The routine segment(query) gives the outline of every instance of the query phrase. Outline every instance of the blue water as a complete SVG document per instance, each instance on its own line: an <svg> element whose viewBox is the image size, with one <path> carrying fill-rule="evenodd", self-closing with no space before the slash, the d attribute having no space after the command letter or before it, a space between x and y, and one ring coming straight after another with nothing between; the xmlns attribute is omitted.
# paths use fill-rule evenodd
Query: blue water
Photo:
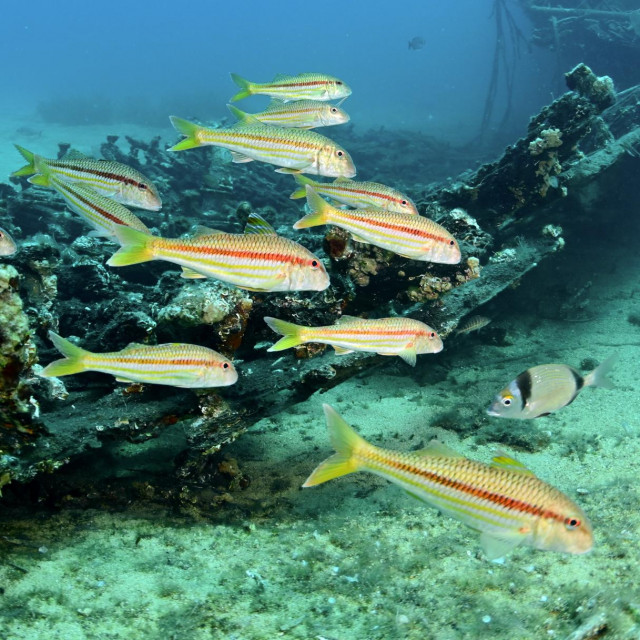
<svg viewBox="0 0 640 640"><path fill-rule="evenodd" d="M236 89L228 75L232 70L254 81L269 81L276 73L325 72L341 77L354 88L347 105L355 126L420 129L443 138L474 137L481 121L492 65L496 34L491 0L459 0L453 4L412 0L393 5L382 1L308 5L288 0L267 3L227 3L198 1L183 3L161 1L93 3L69 0L58 5L40 0L30 3L5 3L0 24L0 59L11 62L4 69L0 108L5 112L17 109L29 114L42 102L70 98L87 104L86 117L110 104L121 117L160 125L171 112L211 119L226 115L225 104ZM521 132L529 116L558 89L554 58L540 49L523 49L513 61L518 71L514 90L513 126ZM508 6L526 37L530 34L529 22L514 2ZM409 50L408 41L419 35L427 42L421 50ZM504 91L500 91L495 110L498 121L504 107ZM250 110L259 104L246 101L241 106Z"/></svg>

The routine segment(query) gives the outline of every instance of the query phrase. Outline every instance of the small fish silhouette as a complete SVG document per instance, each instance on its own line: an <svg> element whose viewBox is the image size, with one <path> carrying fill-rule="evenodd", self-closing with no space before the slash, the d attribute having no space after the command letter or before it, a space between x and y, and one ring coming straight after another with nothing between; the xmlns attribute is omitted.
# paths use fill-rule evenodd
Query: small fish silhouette
<svg viewBox="0 0 640 640"><path fill-rule="evenodd" d="M408 43L408 50L420 50L425 46L426 42L424 38L419 36L412 38Z"/></svg>

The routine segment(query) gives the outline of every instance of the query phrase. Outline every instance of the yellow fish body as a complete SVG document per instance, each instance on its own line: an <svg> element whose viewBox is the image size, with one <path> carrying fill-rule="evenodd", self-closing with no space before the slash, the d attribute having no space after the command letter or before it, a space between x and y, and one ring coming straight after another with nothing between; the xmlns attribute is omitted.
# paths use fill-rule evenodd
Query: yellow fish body
<svg viewBox="0 0 640 640"><path fill-rule="evenodd" d="M464 458L440 443L433 443L424 451L406 452L390 451L370 444L357 434L331 406L324 404L324 410L331 441L336 453L318 466L302 486L310 487L359 470L371 472L399 485L409 493L481 533L481 546L491 560L503 556L518 545L525 545L538 549L580 554L590 551L593 545L592 528L585 514L569 497L541 480L520 463L504 455L495 456L491 465Z"/></svg>

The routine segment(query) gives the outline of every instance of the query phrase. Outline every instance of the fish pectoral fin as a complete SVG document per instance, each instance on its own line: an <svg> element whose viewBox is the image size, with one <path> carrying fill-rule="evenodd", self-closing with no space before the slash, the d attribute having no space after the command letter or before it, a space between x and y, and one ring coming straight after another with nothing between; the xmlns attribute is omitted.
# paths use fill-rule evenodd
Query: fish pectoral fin
<svg viewBox="0 0 640 640"><path fill-rule="evenodd" d="M417 356L416 350L414 346L408 346L397 354L400 357L411 366L416 366Z"/></svg>
<svg viewBox="0 0 640 640"><path fill-rule="evenodd" d="M181 277L185 279L204 279L208 277L194 270L187 267L182 267Z"/></svg>
<svg viewBox="0 0 640 640"><path fill-rule="evenodd" d="M332 345L335 351L335 354L339 356L344 355L346 355L354 352L354 350L353 349L349 349L335 345Z"/></svg>
<svg viewBox="0 0 640 640"><path fill-rule="evenodd" d="M234 151L230 151L232 158L232 162L235 163L246 163L254 161L254 159L249 157L244 154Z"/></svg>
<svg viewBox="0 0 640 640"><path fill-rule="evenodd" d="M125 378L118 376L115 377L115 378L117 382L125 383L129 384L133 384L134 382L133 380Z"/></svg>
<svg viewBox="0 0 640 640"><path fill-rule="evenodd" d="M283 167L281 167L276 169L275 168L275 172L283 174L298 174L302 173L302 169L295 169Z"/></svg>
<svg viewBox="0 0 640 640"><path fill-rule="evenodd" d="M367 240L355 234L352 234L352 236L353 240L363 244L369 244L371 243Z"/></svg>
<svg viewBox="0 0 640 640"><path fill-rule="evenodd" d="M483 551L489 560L494 560L506 556L522 542L522 537L515 534L500 536L495 536L485 532L480 535L480 543Z"/></svg>
<svg viewBox="0 0 640 640"><path fill-rule="evenodd" d="M524 475L535 476L535 474L523 464L511 457L505 452L501 451L497 451L495 456L492 458L492 462L490 466L520 473Z"/></svg>
<svg viewBox="0 0 640 640"><path fill-rule="evenodd" d="M238 288L249 291L256 292L268 292L272 291L279 285L280 285L283 279L281 276L277 277L267 281L260 287L252 287L241 285L236 285Z"/></svg>

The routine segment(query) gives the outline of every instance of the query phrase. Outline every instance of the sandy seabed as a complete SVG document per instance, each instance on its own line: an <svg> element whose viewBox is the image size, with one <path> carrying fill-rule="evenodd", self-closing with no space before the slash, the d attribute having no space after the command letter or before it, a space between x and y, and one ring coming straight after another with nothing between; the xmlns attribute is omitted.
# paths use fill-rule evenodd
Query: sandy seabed
<svg viewBox="0 0 640 640"><path fill-rule="evenodd" d="M420 356L415 372L398 359L261 422L227 450L252 482L242 493L244 514L222 508L216 518L178 517L161 508L112 512L68 510L1 516L0 526L9 540L28 532L29 545L6 543L0 563L0 636L3 640L158 639L268 639L367 640L396 638L447 640L489 638L514 640L604 638L630 640L640 638L640 416L638 409L640 366L640 325L629 320L640 317L640 260L629 237L623 247L603 247L603 254L590 259L589 320L582 322L536 317L521 310L492 321L505 325L511 344L499 347L484 340L482 333L451 341L439 356ZM442 516L381 479L365 473L335 480L310 490L299 487L313 468L331 453L321 409L322 402L332 404L367 440L392 449L414 449L435 436L468 457L489 462L497 444L479 444L473 432L463 437L446 427L447 420L480 420L497 428L539 432L552 443L540 451L512 453L538 476L577 500L592 521L596 543L590 555L574 556L519 548L501 562L487 562L480 549L477 534L454 520ZM563 362L578 367L584 359L603 360L615 351L620 355L611 377L615 390L585 389L572 405L555 415L531 422L507 422L483 416L493 394L525 368L546 362ZM20 144L51 156L65 132L59 128ZM92 152L109 131L99 127L71 140L81 151ZM19 166L20 158L8 151L1 155L0 176ZM0 139L14 141L16 124L1 123ZM139 126L130 134L149 138Z"/></svg>

